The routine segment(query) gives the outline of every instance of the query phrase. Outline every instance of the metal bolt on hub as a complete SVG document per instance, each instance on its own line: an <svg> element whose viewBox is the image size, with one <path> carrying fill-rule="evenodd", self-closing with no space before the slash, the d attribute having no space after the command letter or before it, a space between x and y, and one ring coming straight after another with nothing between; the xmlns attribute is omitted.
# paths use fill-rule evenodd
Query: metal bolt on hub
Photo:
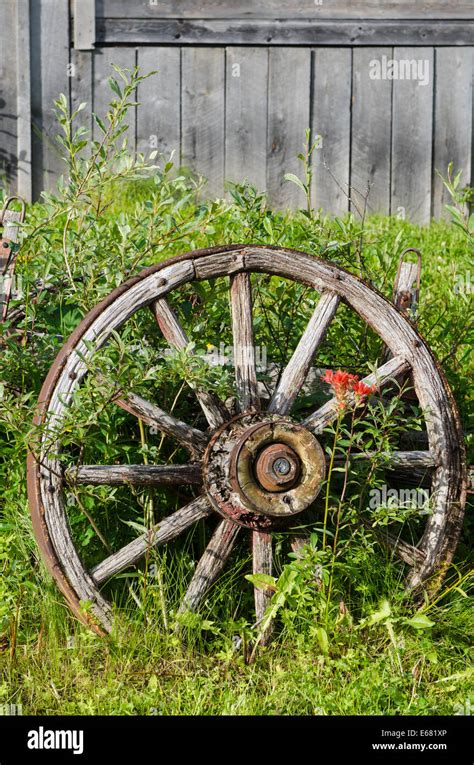
<svg viewBox="0 0 474 765"><path fill-rule="evenodd" d="M300 474L300 461L295 451L285 443L274 443L263 450L257 458L255 465L255 471L257 479L261 486L268 491L275 492L279 492L284 491L295 484Z"/></svg>
<svg viewBox="0 0 474 765"><path fill-rule="evenodd" d="M273 465L273 468L276 473L282 475L287 475L291 468L291 466L288 460L282 458L275 461Z"/></svg>

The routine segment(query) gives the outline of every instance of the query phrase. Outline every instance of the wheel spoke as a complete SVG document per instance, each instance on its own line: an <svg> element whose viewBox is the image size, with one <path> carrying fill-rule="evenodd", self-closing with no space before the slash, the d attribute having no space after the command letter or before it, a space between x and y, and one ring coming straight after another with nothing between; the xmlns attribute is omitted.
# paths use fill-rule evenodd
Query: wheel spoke
<svg viewBox="0 0 474 765"><path fill-rule="evenodd" d="M163 335L169 344L178 350L184 349L188 345L189 340L185 332L168 302L165 298L161 298L152 303L152 308L154 315ZM214 392L204 390L190 383L190 387L195 391L197 398L210 427L213 429L217 428L230 418L230 414L224 404Z"/></svg>
<svg viewBox="0 0 474 765"><path fill-rule="evenodd" d="M231 286L230 290L231 300L235 374L239 406L241 413L250 409L260 410L256 372L256 365L252 317L252 302L250 274L242 272L231 277Z"/></svg>
<svg viewBox="0 0 474 765"><path fill-rule="evenodd" d="M337 309L340 299L335 293L324 292L321 296L309 322L288 364L283 373L269 404L268 411L285 415L289 413L305 381L317 349L323 340Z"/></svg>
<svg viewBox="0 0 474 765"><path fill-rule="evenodd" d="M359 516L359 522L366 528L371 531L378 540L380 542L390 549L407 564L413 567L421 564L425 559L425 555L423 551L404 541L388 531L374 528L369 519L365 516ZM290 541L291 547L294 553L301 555L302 548L309 542L309 537L305 537L298 535L294 535Z"/></svg>
<svg viewBox="0 0 474 765"><path fill-rule="evenodd" d="M94 567L90 572L94 580L99 584L107 580L112 576L134 564L152 548L171 541L191 525L197 521L207 516L213 512L212 508L206 496L202 495L187 505L161 521L152 528Z"/></svg>
<svg viewBox="0 0 474 765"><path fill-rule="evenodd" d="M386 455L387 463L387 468L428 468L436 466L436 460L434 454L429 451L394 451ZM384 455L380 453L372 451L356 453L351 455L351 459L359 461L372 460L379 458ZM345 461L345 456L335 457L335 462L339 464Z"/></svg>
<svg viewBox="0 0 474 765"><path fill-rule="evenodd" d="M380 388L399 375L409 369L409 364L402 356L397 356L388 361L379 368L376 372L369 375L362 380L366 385L370 386L375 384ZM332 398L312 414L304 420L303 424L309 429L316 433L320 433L337 418L338 414L337 402L335 398ZM351 403L355 399L350 393L348 399Z"/></svg>
<svg viewBox="0 0 474 765"><path fill-rule="evenodd" d="M147 424L176 439L193 452L200 454L204 452L208 439L203 432L185 423L134 393L130 393L126 396L114 401L119 407L132 414Z"/></svg>
<svg viewBox="0 0 474 765"><path fill-rule="evenodd" d="M380 542L390 549L400 558L406 563L412 567L417 568L425 561L425 553L420 549L406 542L387 530L375 529L367 517L362 516L362 524L373 533Z"/></svg>
<svg viewBox="0 0 474 765"><path fill-rule="evenodd" d="M197 566L178 613L196 610L205 594L222 570L234 546L240 527L229 520L221 520Z"/></svg>
<svg viewBox="0 0 474 765"><path fill-rule="evenodd" d="M177 318L166 298L161 298L152 303L152 309L159 327L164 337L170 345L179 350L185 348L189 342L187 335Z"/></svg>
<svg viewBox="0 0 474 765"><path fill-rule="evenodd" d="M202 484L201 465L196 463L188 465L145 465L141 464L135 465L85 465L70 468L65 475L67 479L77 484L96 485L120 485L124 484L157 486L166 485Z"/></svg>
<svg viewBox="0 0 474 765"><path fill-rule="evenodd" d="M253 531L252 536L253 568L253 574L261 574L272 575L273 554L272 553L272 538L269 533ZM259 625L263 618L272 596L272 592L266 591L254 586L254 591L257 631ZM269 642L273 627L272 622L263 632L260 639L260 643L264 645Z"/></svg>

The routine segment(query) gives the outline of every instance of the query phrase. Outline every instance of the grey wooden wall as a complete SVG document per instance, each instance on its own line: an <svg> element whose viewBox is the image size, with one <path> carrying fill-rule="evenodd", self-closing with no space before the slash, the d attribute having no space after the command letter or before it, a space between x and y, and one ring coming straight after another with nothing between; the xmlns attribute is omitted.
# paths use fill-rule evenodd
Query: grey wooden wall
<svg viewBox="0 0 474 765"><path fill-rule="evenodd" d="M346 0L270 0L230 2L215 0L74 0L0 0L0 170L10 189L34 199L64 171L54 139L57 131L52 110L53 100L61 91L67 94L73 106L85 100L93 111L103 114L109 95L107 84L111 62L131 69L136 63L145 71L159 71L139 87L139 106L130 118L129 137L131 146L147 152L156 146L165 153L174 149L179 160L208 178L208 195L224 195L224 182L248 180L268 192L271 202L280 208L304 204L299 189L283 181L284 172L298 172L297 153L301 150L306 126L323 139L315 154L314 203L332 214L340 214L360 203L370 183L368 211L395 214L421 223L442 215L446 198L436 170L445 173L449 161L463 171L463 181L470 184L473 165L473 117L474 1L369 0L357 3ZM423 85L419 79L372 79L373 60L422 61L429 74ZM92 129L90 113L84 117Z"/></svg>

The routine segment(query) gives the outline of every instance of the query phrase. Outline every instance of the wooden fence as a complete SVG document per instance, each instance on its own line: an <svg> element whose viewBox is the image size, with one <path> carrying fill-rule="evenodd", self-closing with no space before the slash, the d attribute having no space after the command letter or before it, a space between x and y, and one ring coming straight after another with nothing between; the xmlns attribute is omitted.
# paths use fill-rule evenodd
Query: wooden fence
<svg viewBox="0 0 474 765"><path fill-rule="evenodd" d="M302 192L282 179L285 172L299 172L296 156L301 149L307 127L322 138L314 156L314 204L336 215L346 212L352 204L360 207L369 184L368 211L390 213L422 223L442 215L446 198L437 170L445 174L449 162L462 171L464 184L471 182L473 159L473 71L474 29L472 0L435 0L425 1L271 0L228 2L219 0L65 0L0 0L0 163L10 189L34 199L64 171L54 138L57 130L52 109L53 101L61 91L67 94L73 106L85 100L91 108L86 113L86 122L93 131L91 112L104 113L109 95L107 83L112 63L131 69L137 63L143 71L159 71L139 87L139 106L131 116L128 134L131 146L146 152L156 148L167 153L175 149L177 160L208 178L208 196L223 195L225 181L248 181L268 191L271 203L279 207L303 205Z"/></svg>

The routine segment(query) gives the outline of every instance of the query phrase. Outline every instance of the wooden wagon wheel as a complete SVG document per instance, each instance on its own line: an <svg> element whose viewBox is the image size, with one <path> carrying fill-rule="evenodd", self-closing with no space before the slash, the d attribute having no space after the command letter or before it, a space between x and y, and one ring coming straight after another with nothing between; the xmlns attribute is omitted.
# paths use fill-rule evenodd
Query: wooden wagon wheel
<svg viewBox="0 0 474 765"><path fill-rule="evenodd" d="M339 304L343 300L379 335L393 356L364 381L380 385L410 370L426 423L429 450L392 453L391 465L432 467L432 509L417 547L401 542L396 551L410 566L407 588L437 587L454 553L461 529L466 490L466 469L462 434L457 407L441 370L428 347L409 321L384 297L350 273L308 254L274 247L233 245L192 252L153 266L119 287L87 315L58 355L42 388L37 423L42 425L41 450L28 458L28 491L34 529L44 560L75 614L99 632L111 628L111 608L100 587L113 576L139 561L151 547L167 543L199 520L217 512L220 520L188 587L181 609L197 609L205 593L223 568L240 532L251 531L254 573L272 572L272 533L297 519L315 499L325 475L325 461L317 436L338 416L331 400L299 423L290 417L292 407ZM117 404L187 447L194 458L188 466L129 465L84 465L75 470L75 481L86 484L203 484L201 495L87 571L73 543L67 519L64 494L66 475L57 455L61 452L60 428L74 393L86 376L88 361L127 320L141 308L152 308L161 331L169 345L182 349L188 340L166 297L182 285L218 277L229 277L239 414L233 417L214 392L195 388L195 394L210 426L206 433L161 410L158 405L131 393ZM258 395L252 320L251 271L275 275L309 286L319 297L316 308L264 412ZM262 618L269 596L255 589L257 620ZM90 601L91 607L86 615L80 601Z"/></svg>

